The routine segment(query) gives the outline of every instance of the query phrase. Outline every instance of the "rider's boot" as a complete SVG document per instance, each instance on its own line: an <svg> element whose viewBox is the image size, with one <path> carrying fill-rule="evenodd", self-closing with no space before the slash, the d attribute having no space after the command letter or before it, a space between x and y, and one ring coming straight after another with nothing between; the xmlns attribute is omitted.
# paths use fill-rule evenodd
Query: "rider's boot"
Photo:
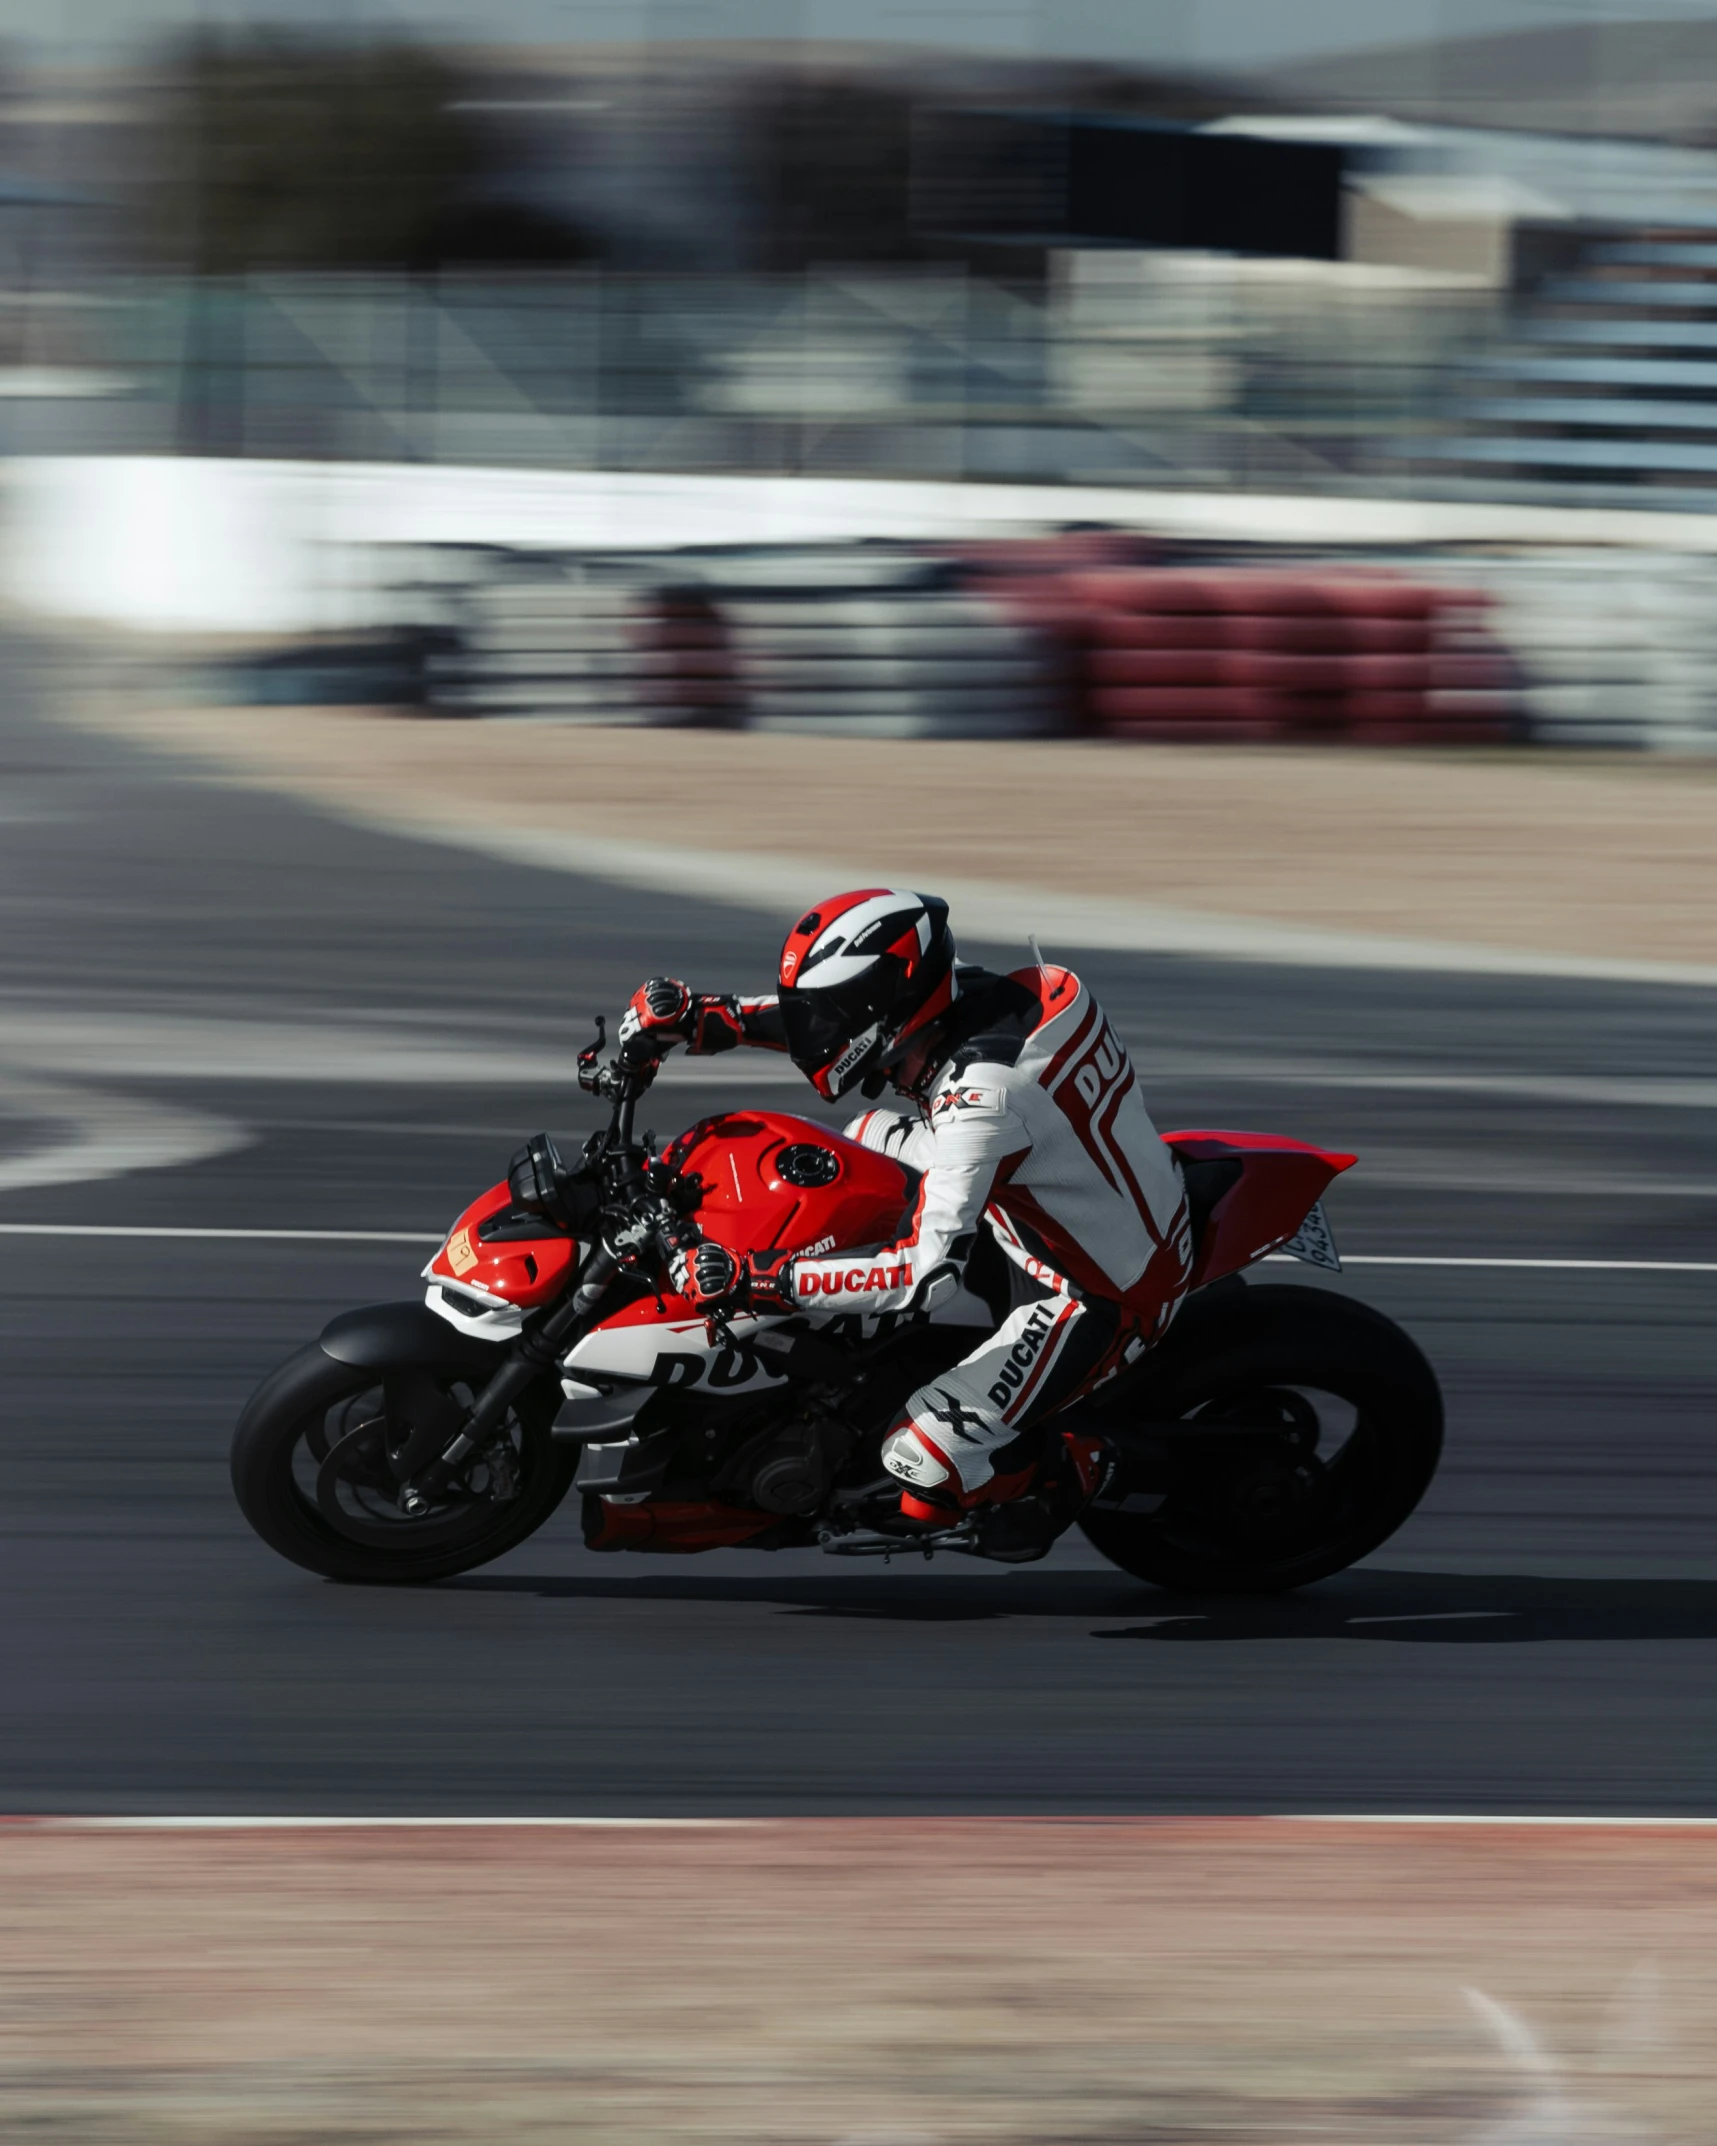
<svg viewBox="0 0 1717 2146"><path fill-rule="evenodd" d="M900 1493L900 1518L908 1533L931 1534L969 1522L975 1546L984 1556L1007 1562L1030 1562L1041 1558L1074 1522L1101 1485L1111 1461L1107 1442L1067 1430L1053 1435L1026 1465L994 1475L974 1491L964 1492L952 1468L943 1483L923 1484Z"/></svg>

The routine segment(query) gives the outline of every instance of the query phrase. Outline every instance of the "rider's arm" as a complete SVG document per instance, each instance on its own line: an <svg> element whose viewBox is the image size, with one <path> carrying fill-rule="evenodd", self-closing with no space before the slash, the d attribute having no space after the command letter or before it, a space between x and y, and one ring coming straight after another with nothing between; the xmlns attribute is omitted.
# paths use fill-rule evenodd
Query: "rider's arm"
<svg viewBox="0 0 1717 2146"><path fill-rule="evenodd" d="M692 1055L711 1055L742 1045L785 1052L787 1042L776 996L754 997L695 994L693 998L693 1016L687 1048Z"/></svg>
<svg viewBox="0 0 1717 2146"><path fill-rule="evenodd" d="M842 1129L845 1137L893 1158L918 1171L928 1170L934 1154L934 1140L928 1115L915 1107L909 1110L871 1107L849 1121Z"/></svg>
<svg viewBox="0 0 1717 2146"><path fill-rule="evenodd" d="M781 1051L787 1048L777 998L693 993L682 981L654 977L634 994L620 1027L621 1043L645 1034L665 1049L679 1042L693 1055L712 1055L742 1044Z"/></svg>
<svg viewBox="0 0 1717 2146"><path fill-rule="evenodd" d="M999 1068L977 1068L942 1090L931 1106L928 1160L908 1227L896 1242L867 1252L793 1260L791 1274L793 1300L801 1314L818 1323L840 1316L920 1308L961 1279L998 1179L1009 1160L1029 1150L1031 1138L1023 1122L1009 1110ZM983 1077L991 1071L999 1076L994 1085Z"/></svg>

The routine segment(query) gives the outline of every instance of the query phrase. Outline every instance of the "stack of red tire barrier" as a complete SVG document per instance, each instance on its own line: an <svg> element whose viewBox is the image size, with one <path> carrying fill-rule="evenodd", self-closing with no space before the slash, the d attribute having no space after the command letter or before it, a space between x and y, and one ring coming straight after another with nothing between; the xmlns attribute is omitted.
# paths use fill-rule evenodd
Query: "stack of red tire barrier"
<svg viewBox="0 0 1717 2146"><path fill-rule="evenodd" d="M1495 744L1519 736L1520 712L1515 663L1486 620L1490 598L1481 591L1443 586L1391 571L1323 564L1289 568L1243 565L1177 566L1120 563L1005 556L1000 546L973 564L1000 600L1056 634L1066 655L1073 718L1081 727L1117 737L1190 742L1287 742L1333 740L1387 744Z"/></svg>
<svg viewBox="0 0 1717 2146"><path fill-rule="evenodd" d="M745 717L745 702L727 627L716 605L703 592L669 588L656 592L644 609L632 635L636 656L634 686L637 702L646 719L666 725L738 726Z"/></svg>
<svg viewBox="0 0 1717 2146"><path fill-rule="evenodd" d="M1436 586L1389 573L1337 569L1145 568L1070 573L1059 591L1079 641L1082 713L1089 726L1110 735L1194 742L1334 739L1381 743L1501 743L1515 734L1516 712L1508 653L1486 628L1484 594Z"/></svg>

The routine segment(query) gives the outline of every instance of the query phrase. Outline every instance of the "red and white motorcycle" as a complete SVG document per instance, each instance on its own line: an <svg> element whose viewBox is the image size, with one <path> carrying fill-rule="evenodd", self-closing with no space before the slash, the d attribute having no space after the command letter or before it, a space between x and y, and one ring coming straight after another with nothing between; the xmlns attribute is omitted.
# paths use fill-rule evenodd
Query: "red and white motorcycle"
<svg viewBox="0 0 1717 2146"><path fill-rule="evenodd" d="M908 1531L878 1449L908 1394L968 1353L990 1310L966 1291L925 1318L804 1320L738 1303L708 1317L672 1291L669 1262L705 1228L734 1253L853 1249L856 1293L869 1266L863 1249L889 1243L914 1202L914 1172L818 1124L778 1111L728 1112L693 1125L658 1156L633 1134L635 1106L655 1075L654 1057L603 1058L602 1026L579 1060L580 1085L612 1103L610 1122L569 1169L543 1134L465 1211L426 1270L426 1299L345 1313L263 1382L236 1426L231 1471L241 1509L264 1542L303 1567L341 1581L425 1582L491 1561L535 1533L574 1486L582 1493L585 1542L596 1551L819 1548L838 1554L1042 1555L987 1509L938 1532ZM1164 1341L1062 1420L1063 1441L1099 1485L1077 1521L1097 1550L1134 1576L1172 1588L1225 1592L1278 1591L1319 1579L1370 1553L1401 1525L1425 1492L1439 1459L1443 1420L1436 1378L1415 1344L1382 1314L1325 1288L1244 1282L1242 1273L1277 1250L1336 1267L1320 1195L1355 1159L1275 1136L1206 1131L1167 1134L1186 1177L1196 1250L1192 1292Z"/></svg>

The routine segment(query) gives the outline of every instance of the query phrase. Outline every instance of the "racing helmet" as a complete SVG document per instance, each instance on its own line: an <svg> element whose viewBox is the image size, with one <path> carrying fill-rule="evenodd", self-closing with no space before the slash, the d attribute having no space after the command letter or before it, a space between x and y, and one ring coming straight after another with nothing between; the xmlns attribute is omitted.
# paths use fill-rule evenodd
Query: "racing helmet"
<svg viewBox="0 0 1717 2146"><path fill-rule="evenodd" d="M947 925L947 902L917 893L870 889L840 894L809 909L786 935L779 968L779 1002L789 1055L823 1097L832 1100L860 1084L875 1094L888 1070L900 1061L922 1029L951 1003L955 994L953 937Z"/></svg>

